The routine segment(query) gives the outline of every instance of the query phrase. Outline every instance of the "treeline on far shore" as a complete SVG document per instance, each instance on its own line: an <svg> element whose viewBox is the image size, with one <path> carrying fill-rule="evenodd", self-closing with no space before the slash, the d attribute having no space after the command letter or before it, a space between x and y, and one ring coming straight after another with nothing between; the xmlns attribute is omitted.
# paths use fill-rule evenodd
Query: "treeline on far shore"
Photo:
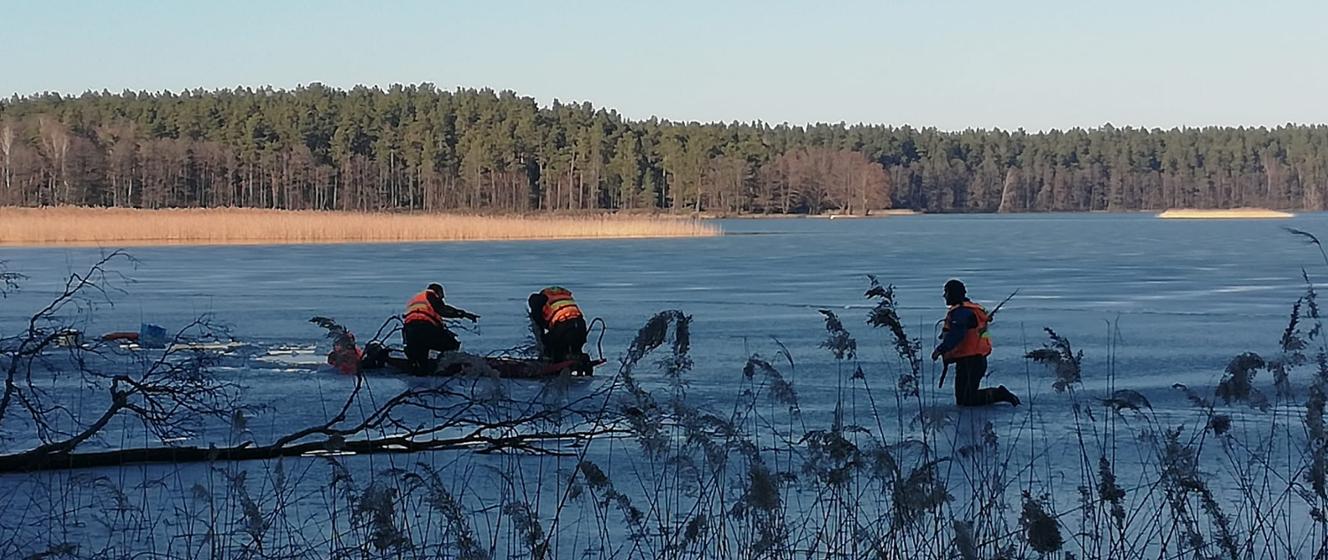
<svg viewBox="0 0 1328 560"><path fill-rule="evenodd" d="M657 119L632 120L588 103L537 104L532 98L487 89L444 91L427 84L340 90L316 84L292 90L258 89L140 93L45 94L0 100L0 206L68 205L131 207L240 207L355 211L392 210L523 212L546 210L656 210L716 213L857 213L886 207L938 212L1098 211L1252 207L1316 210L1328 209L1328 125L1291 125L1275 128L1136 129L1112 127L1042 132L971 130L959 132L859 124L684 123Z"/></svg>

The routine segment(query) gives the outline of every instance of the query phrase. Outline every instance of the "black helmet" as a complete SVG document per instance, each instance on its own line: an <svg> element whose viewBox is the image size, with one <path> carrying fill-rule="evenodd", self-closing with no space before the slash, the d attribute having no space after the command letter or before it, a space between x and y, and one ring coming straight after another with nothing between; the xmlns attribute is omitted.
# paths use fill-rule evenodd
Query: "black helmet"
<svg viewBox="0 0 1328 560"><path fill-rule="evenodd" d="M428 285L427 290L436 294L440 298L444 298L444 289L442 285L438 283L432 283Z"/></svg>
<svg viewBox="0 0 1328 560"><path fill-rule="evenodd" d="M963 302L966 298L966 287L959 279L951 279L944 284L944 294L947 304L954 305Z"/></svg>

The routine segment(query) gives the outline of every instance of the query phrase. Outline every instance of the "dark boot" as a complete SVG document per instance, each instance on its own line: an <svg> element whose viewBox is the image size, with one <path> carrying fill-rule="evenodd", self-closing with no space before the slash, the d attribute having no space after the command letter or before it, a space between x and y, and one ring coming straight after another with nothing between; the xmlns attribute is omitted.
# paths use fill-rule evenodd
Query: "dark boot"
<svg viewBox="0 0 1328 560"><path fill-rule="evenodd" d="M577 361L576 370L579 374L588 376L592 374L593 368L591 365L591 360L589 355L579 352L573 353L573 355Z"/></svg>
<svg viewBox="0 0 1328 560"><path fill-rule="evenodd" d="M1020 405L1021 401L1017 396L1007 389L1004 385L1000 385L997 389L997 397L996 402L1006 402L1016 407Z"/></svg>

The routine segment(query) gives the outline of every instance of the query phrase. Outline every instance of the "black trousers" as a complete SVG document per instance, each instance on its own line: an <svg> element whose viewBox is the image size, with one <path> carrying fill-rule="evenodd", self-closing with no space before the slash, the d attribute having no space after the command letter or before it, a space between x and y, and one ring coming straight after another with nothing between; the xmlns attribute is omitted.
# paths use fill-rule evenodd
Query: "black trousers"
<svg viewBox="0 0 1328 560"><path fill-rule="evenodd" d="M554 362L559 362L578 357L583 353L583 348L587 338L587 326L583 318L574 318L554 324L545 335L543 341L546 358Z"/></svg>
<svg viewBox="0 0 1328 560"><path fill-rule="evenodd" d="M987 370L987 360L985 356L978 355L958 359L953 364L955 368L955 379L954 386L956 403L960 406L985 406L999 401L999 390L991 388L979 389L980 383Z"/></svg>
<svg viewBox="0 0 1328 560"><path fill-rule="evenodd" d="M416 375L426 375L432 373L433 364L429 358L429 351L434 350L441 352L454 351L460 349L460 344L455 335L443 326L421 321L414 321L404 325L402 334L405 347L404 351Z"/></svg>

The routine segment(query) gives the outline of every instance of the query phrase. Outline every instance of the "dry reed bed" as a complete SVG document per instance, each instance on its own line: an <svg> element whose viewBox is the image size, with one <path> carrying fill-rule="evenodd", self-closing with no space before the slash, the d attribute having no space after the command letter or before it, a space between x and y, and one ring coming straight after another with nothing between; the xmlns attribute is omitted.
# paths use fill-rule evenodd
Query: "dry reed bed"
<svg viewBox="0 0 1328 560"><path fill-rule="evenodd" d="M663 217L598 215L592 216L475 216L436 214L357 213L244 209L174 209L154 210L58 207L54 208L0 208L0 245L80 245L259 244L503 240L614 238L695 237L721 235L719 227L694 220Z"/></svg>

